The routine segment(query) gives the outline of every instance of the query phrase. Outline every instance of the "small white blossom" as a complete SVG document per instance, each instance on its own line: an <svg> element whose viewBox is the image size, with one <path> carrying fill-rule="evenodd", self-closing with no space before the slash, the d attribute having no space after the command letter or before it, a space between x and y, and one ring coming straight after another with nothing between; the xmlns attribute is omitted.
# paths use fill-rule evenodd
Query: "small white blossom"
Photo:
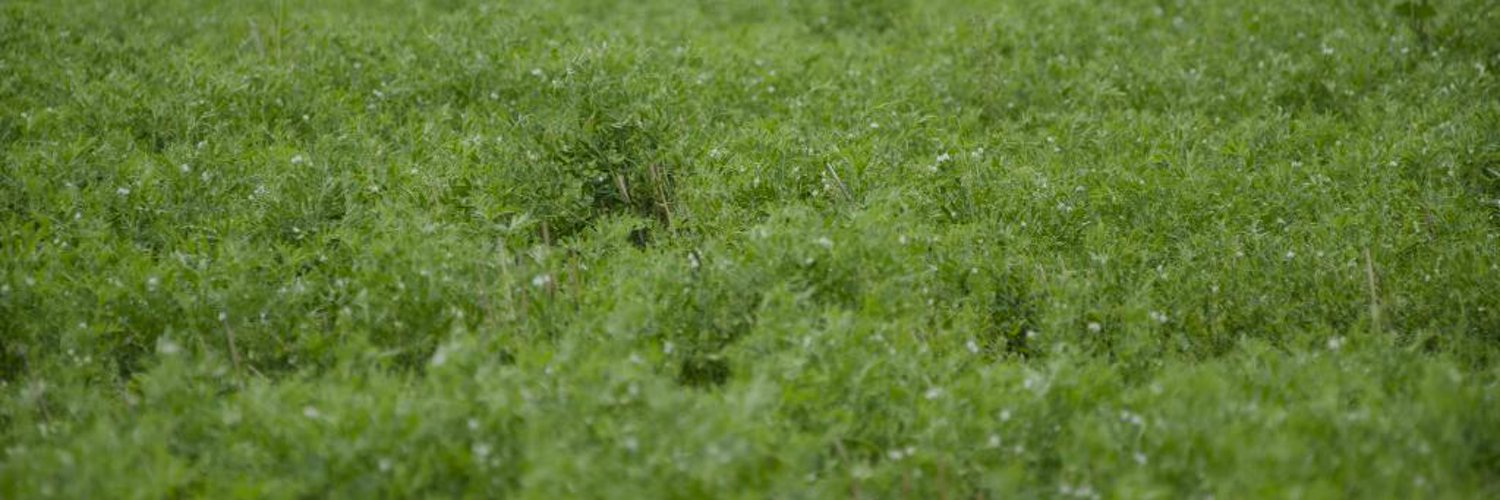
<svg viewBox="0 0 1500 500"><path fill-rule="evenodd" d="M158 341L157 346L157 352L163 355L168 355L168 356L177 354L181 351L181 347L170 338L163 335Z"/></svg>

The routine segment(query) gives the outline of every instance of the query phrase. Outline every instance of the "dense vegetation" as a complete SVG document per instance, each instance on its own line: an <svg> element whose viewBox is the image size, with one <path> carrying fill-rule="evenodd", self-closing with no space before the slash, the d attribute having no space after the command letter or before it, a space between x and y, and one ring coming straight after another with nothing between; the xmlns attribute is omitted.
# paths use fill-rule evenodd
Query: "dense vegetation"
<svg viewBox="0 0 1500 500"><path fill-rule="evenodd" d="M706 497L1497 497L1500 487L1500 10L1493 1L914 1L371 1L4 0L0 13L0 498L479 496L695 498Z"/></svg>

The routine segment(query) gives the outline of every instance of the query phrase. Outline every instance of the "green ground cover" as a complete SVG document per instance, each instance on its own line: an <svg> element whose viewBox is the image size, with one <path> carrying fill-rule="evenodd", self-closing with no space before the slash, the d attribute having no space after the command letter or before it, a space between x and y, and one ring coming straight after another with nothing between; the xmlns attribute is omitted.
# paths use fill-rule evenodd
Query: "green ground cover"
<svg viewBox="0 0 1500 500"><path fill-rule="evenodd" d="M348 497L854 497L993 498L1500 497L1500 6L1491 0L1377 1L805 1L53 1L0 0L0 498Z"/></svg>

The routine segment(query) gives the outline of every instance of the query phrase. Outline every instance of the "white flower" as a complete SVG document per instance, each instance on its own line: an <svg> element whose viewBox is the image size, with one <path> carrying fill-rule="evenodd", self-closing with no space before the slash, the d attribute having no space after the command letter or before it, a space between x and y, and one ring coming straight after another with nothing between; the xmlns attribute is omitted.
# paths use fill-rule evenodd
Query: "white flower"
<svg viewBox="0 0 1500 500"><path fill-rule="evenodd" d="M181 350L180 346L168 337L164 336L159 338L157 345L157 352L164 355L174 355L180 352Z"/></svg>
<svg viewBox="0 0 1500 500"><path fill-rule="evenodd" d="M951 159L949 153L943 151L936 159L936 163L941 164L946 162Z"/></svg>
<svg viewBox="0 0 1500 500"><path fill-rule="evenodd" d="M306 162L306 158L302 155L298 154L293 156L290 160L290 164L291 163L295 165L299 165Z"/></svg>
<svg viewBox="0 0 1500 500"><path fill-rule="evenodd" d="M978 345L974 340L968 340L966 344L966 348L973 354L977 354L981 351Z"/></svg>
<svg viewBox="0 0 1500 500"><path fill-rule="evenodd" d="M311 419L319 419L321 416L320 412L314 407L309 405L304 407L302 412L305 417Z"/></svg>
<svg viewBox="0 0 1500 500"><path fill-rule="evenodd" d="M929 400L933 400L938 398L942 396L943 390L937 387L933 387L928 389L924 394L924 397Z"/></svg>
<svg viewBox="0 0 1500 500"><path fill-rule="evenodd" d="M543 287L548 285L552 283L552 278L549 274L540 274L534 277L531 282L534 287Z"/></svg>
<svg viewBox="0 0 1500 500"><path fill-rule="evenodd" d="M117 195L122 196L128 196L131 192L130 188L124 187L119 187L116 191Z"/></svg>
<svg viewBox="0 0 1500 500"><path fill-rule="evenodd" d="M1102 329L1102 324L1095 322L1089 322L1087 325L1087 329L1092 333L1099 333Z"/></svg>
<svg viewBox="0 0 1500 500"><path fill-rule="evenodd" d="M1340 336L1336 336L1331 338L1327 342L1327 347L1329 350L1336 351L1340 350L1343 345L1344 345L1345 341L1344 337Z"/></svg>

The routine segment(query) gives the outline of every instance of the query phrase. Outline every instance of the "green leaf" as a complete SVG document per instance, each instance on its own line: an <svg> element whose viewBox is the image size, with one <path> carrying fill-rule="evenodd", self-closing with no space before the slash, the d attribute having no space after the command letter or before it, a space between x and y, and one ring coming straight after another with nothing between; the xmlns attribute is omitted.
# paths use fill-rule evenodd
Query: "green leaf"
<svg viewBox="0 0 1500 500"><path fill-rule="evenodd" d="M1408 1L1397 5L1394 8L1397 14L1406 18L1419 21L1429 19L1435 16L1436 12L1434 8L1427 2L1412 2Z"/></svg>

